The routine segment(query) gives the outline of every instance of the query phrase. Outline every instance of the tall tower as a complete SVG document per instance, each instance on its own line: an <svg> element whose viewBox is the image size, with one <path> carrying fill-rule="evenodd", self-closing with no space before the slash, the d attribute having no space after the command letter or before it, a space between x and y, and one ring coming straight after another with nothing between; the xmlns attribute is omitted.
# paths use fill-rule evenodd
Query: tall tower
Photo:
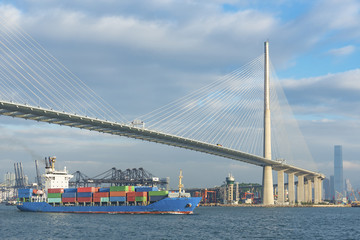
<svg viewBox="0 0 360 240"><path fill-rule="evenodd" d="M226 176L226 203L228 204L232 204L234 201L234 183L235 179L234 178L230 173L227 178Z"/></svg>
<svg viewBox="0 0 360 240"><path fill-rule="evenodd" d="M340 192L340 194L344 194L344 188L343 171L343 167L342 150L342 146L340 145L335 145L334 148L334 183L335 197L336 199Z"/></svg>
<svg viewBox="0 0 360 240"><path fill-rule="evenodd" d="M270 94L269 59L268 40L264 44L264 60L265 58L264 67L264 152L264 158L271 160L271 130L270 107ZM272 166L263 166L263 186L262 203L265 205L273 205L274 203L273 187Z"/></svg>

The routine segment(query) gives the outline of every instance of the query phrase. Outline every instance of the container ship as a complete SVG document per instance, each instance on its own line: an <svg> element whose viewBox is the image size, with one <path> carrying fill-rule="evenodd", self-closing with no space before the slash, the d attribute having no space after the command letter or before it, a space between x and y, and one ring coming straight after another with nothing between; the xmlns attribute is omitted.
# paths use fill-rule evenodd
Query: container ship
<svg viewBox="0 0 360 240"><path fill-rule="evenodd" d="M182 174L180 170L179 183L179 191L170 191L160 190L155 186L114 186L98 188L99 187L87 187L69 188L69 181L73 176L67 172L66 167L61 171L56 171L54 165L55 161L55 157L49 158L50 166L46 167L44 176L45 182L45 188L42 190L27 188L18 190L18 197L17 208L22 211L35 212L70 213L108 213L131 214L192 214L194 210L202 199L199 197L192 197L182 189Z"/></svg>

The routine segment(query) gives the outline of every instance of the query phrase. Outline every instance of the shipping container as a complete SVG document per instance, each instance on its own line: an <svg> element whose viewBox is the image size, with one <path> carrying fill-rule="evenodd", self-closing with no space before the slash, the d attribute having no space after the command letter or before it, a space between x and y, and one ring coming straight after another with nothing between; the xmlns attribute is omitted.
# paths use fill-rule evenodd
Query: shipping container
<svg viewBox="0 0 360 240"><path fill-rule="evenodd" d="M100 197L109 197L109 192L96 192L98 193L94 193L93 196L94 198L97 197L95 198Z"/></svg>
<svg viewBox="0 0 360 240"><path fill-rule="evenodd" d="M95 198L94 196L93 201L94 202L109 202L109 197L97 197Z"/></svg>
<svg viewBox="0 0 360 240"><path fill-rule="evenodd" d="M136 188L135 186L135 191L138 192L145 192L154 191L158 191L158 188L157 187L145 186L137 186Z"/></svg>
<svg viewBox="0 0 360 240"><path fill-rule="evenodd" d="M92 202L92 197L78 197L77 200L77 202Z"/></svg>
<svg viewBox="0 0 360 240"><path fill-rule="evenodd" d="M110 192L110 195L108 196L113 197L126 197L126 192L124 191L119 191L115 192Z"/></svg>
<svg viewBox="0 0 360 240"><path fill-rule="evenodd" d="M62 202L65 203L75 203L76 202L76 198L62 198Z"/></svg>
<svg viewBox="0 0 360 240"><path fill-rule="evenodd" d="M127 202L135 202L136 197L134 196L127 196L126 198Z"/></svg>
<svg viewBox="0 0 360 240"><path fill-rule="evenodd" d="M77 192L77 188L65 188L64 191L64 193L74 193L75 192L76 193Z"/></svg>
<svg viewBox="0 0 360 240"><path fill-rule="evenodd" d="M77 194L76 192L65 192L62 194L62 198L76 198Z"/></svg>
<svg viewBox="0 0 360 240"><path fill-rule="evenodd" d="M146 202L147 201L147 197L135 197L135 201L138 202Z"/></svg>
<svg viewBox="0 0 360 240"><path fill-rule="evenodd" d="M168 191L149 191L149 196L167 196L168 195Z"/></svg>
<svg viewBox="0 0 360 240"><path fill-rule="evenodd" d="M135 197L136 196L136 192L127 192L126 195L126 197Z"/></svg>
<svg viewBox="0 0 360 240"><path fill-rule="evenodd" d="M163 199L167 197L168 196L149 196L149 201L152 202L158 201Z"/></svg>
<svg viewBox="0 0 360 240"><path fill-rule="evenodd" d="M110 197L109 200L111 202L125 202L126 201L126 197Z"/></svg>
<svg viewBox="0 0 360 240"><path fill-rule="evenodd" d="M21 198L30 198L32 197L33 189L31 188L27 189L18 189L18 197Z"/></svg>
<svg viewBox="0 0 360 240"><path fill-rule="evenodd" d="M77 192L79 193L80 192L96 192L96 188L94 187L80 187L82 188L77 188Z"/></svg>
<svg viewBox="0 0 360 240"><path fill-rule="evenodd" d="M99 192L110 192L110 188L101 188L100 187Z"/></svg>
<svg viewBox="0 0 360 240"><path fill-rule="evenodd" d="M128 186L111 186L110 188L110 192L115 192L124 191L128 191Z"/></svg>
<svg viewBox="0 0 360 240"><path fill-rule="evenodd" d="M64 189L62 188L49 188L48 191L48 193L63 193L64 191Z"/></svg>
<svg viewBox="0 0 360 240"><path fill-rule="evenodd" d="M135 196L138 197L147 197L148 193L147 195L147 192L135 192Z"/></svg>
<svg viewBox="0 0 360 240"><path fill-rule="evenodd" d="M62 201L62 199L60 198L48 198L48 203L61 203Z"/></svg>
<svg viewBox="0 0 360 240"><path fill-rule="evenodd" d="M47 196L49 198L61 198L62 197L62 193L48 193Z"/></svg>
<svg viewBox="0 0 360 240"><path fill-rule="evenodd" d="M78 192L77 195L78 199L80 196L80 198L85 197L92 197L93 193L91 192Z"/></svg>

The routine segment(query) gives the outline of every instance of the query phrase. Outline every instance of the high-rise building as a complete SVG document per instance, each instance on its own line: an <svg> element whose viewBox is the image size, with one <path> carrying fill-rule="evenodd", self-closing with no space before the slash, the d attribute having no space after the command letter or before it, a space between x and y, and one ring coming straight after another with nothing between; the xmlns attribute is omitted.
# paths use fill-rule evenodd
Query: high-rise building
<svg viewBox="0 0 360 240"><path fill-rule="evenodd" d="M330 200L332 199L331 194L330 184L330 180L329 178L325 178L323 181L323 183L324 195L323 195L325 200Z"/></svg>
<svg viewBox="0 0 360 240"><path fill-rule="evenodd" d="M342 150L342 146L340 145L335 145L334 148L334 186L335 194L336 196L345 194L344 193L344 188L343 171L343 167Z"/></svg>
<svg viewBox="0 0 360 240"><path fill-rule="evenodd" d="M335 200L335 196L334 185L334 177L332 174L330 177L330 200Z"/></svg>

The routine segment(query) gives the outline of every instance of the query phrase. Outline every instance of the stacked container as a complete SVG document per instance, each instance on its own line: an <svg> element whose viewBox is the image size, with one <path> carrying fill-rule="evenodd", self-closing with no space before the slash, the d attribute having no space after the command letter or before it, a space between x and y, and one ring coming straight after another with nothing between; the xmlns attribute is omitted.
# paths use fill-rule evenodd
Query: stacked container
<svg viewBox="0 0 360 240"><path fill-rule="evenodd" d="M77 202L82 203L88 203L92 202L93 193L95 193L97 189L94 187L84 187L80 188L77 188Z"/></svg>
<svg viewBox="0 0 360 240"><path fill-rule="evenodd" d="M68 189L64 189L64 193L62 195L62 202L65 203L74 203L76 202L77 192L77 188L66 188Z"/></svg>
<svg viewBox="0 0 360 240"><path fill-rule="evenodd" d="M98 191L93 194L93 202L109 202L109 197L110 189L108 188L99 188Z"/></svg>
<svg viewBox="0 0 360 240"><path fill-rule="evenodd" d="M29 188L31 189L18 189L18 198L23 201L30 201L31 197L32 197L33 189Z"/></svg>
<svg viewBox="0 0 360 240"><path fill-rule="evenodd" d="M132 193L135 193L135 189L134 186L111 186L110 189L110 195L109 193L110 199L109 197L110 202L124 202L128 201L129 203L128 193L130 193L129 196L132 196ZM134 195L132 200L132 197L130 197L130 201L135 201L135 195Z"/></svg>
<svg viewBox="0 0 360 240"><path fill-rule="evenodd" d="M155 202L163 199L167 197L168 195L168 191L149 191L148 193L149 197L149 201L151 202Z"/></svg>
<svg viewBox="0 0 360 240"><path fill-rule="evenodd" d="M62 188L50 188L49 187L47 196L48 200L48 203L61 203L62 201L62 194L64 193L64 189Z"/></svg>

